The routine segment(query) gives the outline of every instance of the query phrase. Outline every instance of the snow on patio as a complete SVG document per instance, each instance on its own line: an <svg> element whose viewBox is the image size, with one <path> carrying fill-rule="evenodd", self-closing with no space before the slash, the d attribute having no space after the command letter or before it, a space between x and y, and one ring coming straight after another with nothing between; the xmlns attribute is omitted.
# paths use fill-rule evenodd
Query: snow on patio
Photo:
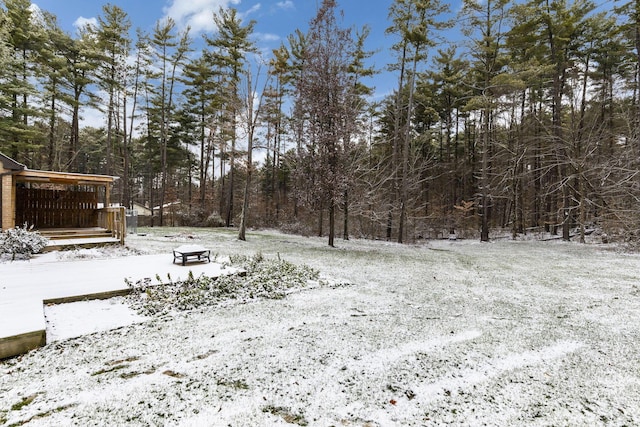
<svg viewBox="0 0 640 427"><path fill-rule="evenodd" d="M145 236L128 236L128 245L145 254L167 253L182 243L199 243L222 256L258 253L316 267L335 284L299 291L281 299L225 304L153 318L109 330L67 339L78 322L52 318L61 339L21 357L0 362L0 426L28 422L29 426L70 425L170 425L193 426L299 425L404 426L441 425L638 425L640 421L640 255L616 251L614 247L554 242L431 242L416 246L357 240L339 243L339 249L327 248L325 240L264 232L251 233L246 243L235 240L235 233L221 230L153 229ZM15 268L20 263L3 263L0 272ZM82 310L67 306L67 317ZM95 320L106 317L94 306ZM74 276L73 266L65 274ZM131 264L140 258L129 256Z"/></svg>
<svg viewBox="0 0 640 427"><path fill-rule="evenodd" d="M123 297L115 297L110 299L81 301L61 304L47 304L44 308L44 313L46 320L46 333L47 343L79 337L83 335L110 330L146 321L148 317L140 315L130 308Z"/></svg>

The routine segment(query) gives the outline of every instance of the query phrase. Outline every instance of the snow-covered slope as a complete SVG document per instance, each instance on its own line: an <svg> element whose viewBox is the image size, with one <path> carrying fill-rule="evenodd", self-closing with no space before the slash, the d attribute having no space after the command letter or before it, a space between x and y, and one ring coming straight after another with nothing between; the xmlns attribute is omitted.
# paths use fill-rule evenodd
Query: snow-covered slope
<svg viewBox="0 0 640 427"><path fill-rule="evenodd" d="M153 228L143 236L128 236L128 245L142 253L167 253L180 243L195 242L211 248L221 256L258 253L316 267L334 284L291 293L285 299L222 304L189 312L176 313L72 339L56 341L26 355L0 363L0 426L28 422L28 426L89 425L269 426L274 425L357 426L488 425L492 426L581 425L639 425L640 421L640 255L618 252L612 247L553 242L430 242L419 246L357 240L338 242L338 249L327 248L325 240L264 232L249 233L247 242L237 241L230 231Z"/></svg>

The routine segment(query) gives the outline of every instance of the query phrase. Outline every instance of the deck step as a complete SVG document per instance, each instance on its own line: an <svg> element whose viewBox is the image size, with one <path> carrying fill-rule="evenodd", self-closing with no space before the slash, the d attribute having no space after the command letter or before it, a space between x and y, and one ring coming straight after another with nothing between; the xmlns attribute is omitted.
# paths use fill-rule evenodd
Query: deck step
<svg viewBox="0 0 640 427"><path fill-rule="evenodd" d="M78 234L70 235L60 234L42 235L50 240L60 240L81 239L101 238L104 237L111 237L111 232L104 232L100 233L96 232L94 233Z"/></svg>
<svg viewBox="0 0 640 427"><path fill-rule="evenodd" d="M49 240L49 244L42 250L45 252L68 249L83 248L89 248L110 245L117 245L122 243L119 239L114 237L110 231L99 227L92 227L88 228L47 229L38 230L41 235Z"/></svg>
<svg viewBox="0 0 640 427"><path fill-rule="evenodd" d="M67 229L49 229L39 230L40 235L51 240L70 239L80 239L95 238L108 237L112 236L111 232L105 229L97 227L93 227L89 228Z"/></svg>
<svg viewBox="0 0 640 427"><path fill-rule="evenodd" d="M82 248L85 249L108 246L118 245L122 244L119 239L111 237L101 237L103 238L71 239L50 240L50 243L42 250L45 252L73 249L78 249Z"/></svg>

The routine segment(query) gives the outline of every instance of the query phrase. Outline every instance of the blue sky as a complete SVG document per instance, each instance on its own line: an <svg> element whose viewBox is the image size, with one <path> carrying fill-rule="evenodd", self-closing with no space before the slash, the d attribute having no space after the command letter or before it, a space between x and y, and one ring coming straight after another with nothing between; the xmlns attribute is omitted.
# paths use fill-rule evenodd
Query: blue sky
<svg viewBox="0 0 640 427"><path fill-rule="evenodd" d="M221 7L235 7L244 19L252 19L256 21L255 33L260 47L268 52L277 47L298 28L305 31L310 20L314 17L321 0L135 0L113 0L109 2L118 6L127 13L132 23L133 32L138 27L151 33L157 21L170 16L181 26L190 25L193 40L201 40L203 31L211 35L214 31L212 14ZM338 9L344 11L343 27L362 28L365 24L370 27L371 33L367 41L367 50L377 51L371 60L375 68L382 69L379 75L370 84L376 86L376 98L380 98L391 91L397 83L397 79L393 74L383 71L389 60L389 48L394 42L393 37L385 35L385 30L389 25L387 19L389 7L394 0L338 0ZM92 20L101 14L102 7L106 0L32 0L40 9L48 11L57 16L60 26L71 34L75 31L74 27L85 20Z"/></svg>

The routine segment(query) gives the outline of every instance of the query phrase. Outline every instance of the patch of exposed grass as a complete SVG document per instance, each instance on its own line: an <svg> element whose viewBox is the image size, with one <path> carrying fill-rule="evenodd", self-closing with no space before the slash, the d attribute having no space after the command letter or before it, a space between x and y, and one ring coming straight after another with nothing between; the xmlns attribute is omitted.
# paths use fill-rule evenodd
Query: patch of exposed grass
<svg viewBox="0 0 640 427"><path fill-rule="evenodd" d="M110 368L102 369L95 372L91 374L91 376L95 376L100 375L118 370L123 369L127 367L127 365L115 365Z"/></svg>
<svg viewBox="0 0 640 427"><path fill-rule="evenodd" d="M239 390L248 390L249 386L245 381L241 379L233 380L229 380L219 379L217 382L218 385L224 386Z"/></svg>
<svg viewBox="0 0 640 427"><path fill-rule="evenodd" d="M182 378L186 377L186 375L172 370L166 370L162 372L165 375L175 378Z"/></svg>
<svg viewBox="0 0 640 427"><path fill-rule="evenodd" d="M194 358L190 360L191 362L199 360L202 360L207 358L214 354L215 354L219 352L219 350L210 350L203 354L201 354L194 356Z"/></svg>
<svg viewBox="0 0 640 427"><path fill-rule="evenodd" d="M139 360L139 357L135 356L134 356L123 359L115 360L104 363L108 366L119 365L124 363L131 362Z"/></svg>
<svg viewBox="0 0 640 427"><path fill-rule="evenodd" d="M54 408L54 409L36 414L28 419L11 424L5 427L16 427L24 425L29 423L35 420L45 418L55 413L63 411L72 407L77 406L77 404L69 404ZM2 421L1 417L0 421Z"/></svg>
<svg viewBox="0 0 640 427"><path fill-rule="evenodd" d="M296 424L302 426L307 426L308 423L302 414L295 414L288 408L270 405L261 408L263 412L272 414L273 415L281 417L284 421L290 424Z"/></svg>
<svg viewBox="0 0 640 427"><path fill-rule="evenodd" d="M13 411L17 411L30 404L34 401L38 394L34 394L29 396L23 397L21 401L13 405L12 404L11 410Z"/></svg>
<svg viewBox="0 0 640 427"><path fill-rule="evenodd" d="M120 374L120 377L124 379L128 379L136 377L142 375L148 375L153 374L156 370L155 368L151 367L151 368L145 371L135 371L127 372Z"/></svg>

